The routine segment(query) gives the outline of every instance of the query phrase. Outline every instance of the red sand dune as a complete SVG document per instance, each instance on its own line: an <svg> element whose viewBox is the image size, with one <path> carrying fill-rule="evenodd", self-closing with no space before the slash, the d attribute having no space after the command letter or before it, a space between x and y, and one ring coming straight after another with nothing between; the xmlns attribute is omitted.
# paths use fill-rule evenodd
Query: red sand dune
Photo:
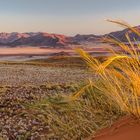
<svg viewBox="0 0 140 140"><path fill-rule="evenodd" d="M132 117L126 117L122 119L113 124L110 128L106 128L98 132L95 137L94 140L140 140L140 120L137 119Z"/></svg>

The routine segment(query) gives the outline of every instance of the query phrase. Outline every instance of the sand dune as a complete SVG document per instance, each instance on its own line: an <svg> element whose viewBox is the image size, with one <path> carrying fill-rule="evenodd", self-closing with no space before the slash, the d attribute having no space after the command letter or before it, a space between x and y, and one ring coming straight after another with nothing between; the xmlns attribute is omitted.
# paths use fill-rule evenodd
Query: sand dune
<svg viewBox="0 0 140 140"><path fill-rule="evenodd" d="M140 122L136 119L129 116L130 117L126 117L113 124L110 128L107 128L102 130L97 133L95 139L93 140L140 140Z"/></svg>

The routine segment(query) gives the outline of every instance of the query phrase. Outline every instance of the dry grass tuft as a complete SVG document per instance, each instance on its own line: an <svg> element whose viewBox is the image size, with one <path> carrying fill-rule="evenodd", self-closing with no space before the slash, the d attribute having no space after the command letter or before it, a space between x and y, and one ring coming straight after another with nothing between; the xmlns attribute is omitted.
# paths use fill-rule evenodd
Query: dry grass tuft
<svg viewBox="0 0 140 140"><path fill-rule="evenodd" d="M129 114L133 115L138 118L140 118L140 73L139 46L137 50L133 44L130 40L128 33L126 36L130 44L129 46L122 42L109 38L106 40L109 42L114 43L124 51L117 53L113 51L113 56L109 57L105 62L102 62L95 58L94 58L79 48L77 51L85 61L92 71L96 76L93 81L89 80L89 83L83 87L77 92L71 95L60 95L46 99L37 103L32 106L32 110L33 109L44 115L44 119L51 127L53 132L53 136L57 136L61 139L74 140L81 139L87 137L96 132L97 130L109 125L116 119L120 116L124 114ZM140 33L134 28L124 23L114 21L110 21L112 22L128 28L135 33L140 36Z"/></svg>

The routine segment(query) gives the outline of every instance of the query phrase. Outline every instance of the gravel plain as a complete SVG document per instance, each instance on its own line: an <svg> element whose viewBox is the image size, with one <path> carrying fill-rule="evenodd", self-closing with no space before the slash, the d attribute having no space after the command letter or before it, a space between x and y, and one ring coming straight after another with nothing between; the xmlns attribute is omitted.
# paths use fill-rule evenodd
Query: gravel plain
<svg viewBox="0 0 140 140"><path fill-rule="evenodd" d="M58 84L69 83L75 83L80 81L82 82L85 78L87 79L91 77L91 75L83 69L81 68L74 68L66 67L68 68L60 67L49 67L25 65L7 65L3 64L1 65L0 66L0 85L11 85L15 86L22 85L29 85L27 84L36 85L40 85L44 83Z"/></svg>
<svg viewBox="0 0 140 140"><path fill-rule="evenodd" d="M55 93L69 93L73 92L70 85L78 83L84 82L84 79L92 78L92 75L88 73L85 69L79 68L49 67L38 66L26 65L17 65L1 64L0 67L0 138L3 138L5 140L26 140L24 139L31 140L39 140L43 139L47 140L47 135L51 132L50 128L47 124L42 122L32 115L34 114L28 112L23 104L35 102L41 99L51 95Z"/></svg>

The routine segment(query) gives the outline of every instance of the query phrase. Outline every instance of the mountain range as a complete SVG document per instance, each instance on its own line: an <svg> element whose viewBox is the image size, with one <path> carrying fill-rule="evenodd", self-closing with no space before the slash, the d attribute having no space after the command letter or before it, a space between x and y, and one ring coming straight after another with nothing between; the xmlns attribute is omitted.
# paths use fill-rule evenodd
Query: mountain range
<svg viewBox="0 0 140 140"><path fill-rule="evenodd" d="M20 33L16 32L10 33L0 33L0 46L9 46L13 47L20 46L37 46L54 47L65 47L69 45L80 45L84 43L93 42L91 43L99 42L104 37L112 37L124 42L127 42L125 35L127 32L129 35L131 40L132 40L133 42L134 38L138 41L140 41L140 37L133 32L129 29L125 29L121 31L112 32L108 34L102 35L96 35L92 34L88 35L82 35L78 34L75 36L68 36L57 34L51 34L42 32L38 32L34 33L33 32L25 33ZM140 26L136 26L135 28L139 31L140 31Z"/></svg>

